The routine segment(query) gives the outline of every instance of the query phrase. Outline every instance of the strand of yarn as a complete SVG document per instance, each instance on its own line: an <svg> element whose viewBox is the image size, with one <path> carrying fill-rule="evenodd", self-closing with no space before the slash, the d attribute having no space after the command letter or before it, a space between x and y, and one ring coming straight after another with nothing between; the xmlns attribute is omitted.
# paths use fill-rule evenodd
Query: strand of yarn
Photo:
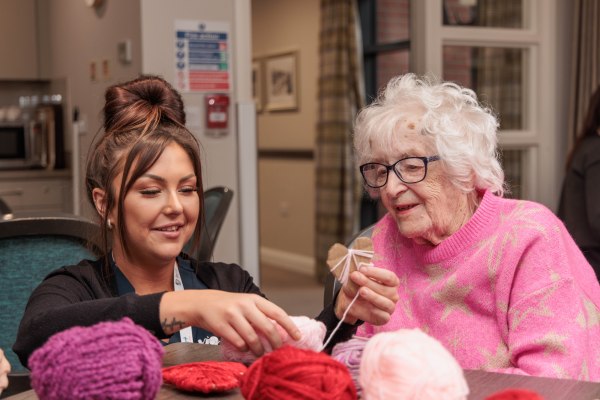
<svg viewBox="0 0 600 400"><path fill-rule="evenodd" d="M417 329L402 329L397 331L379 333L371 337L363 350L360 371L360 383L363 393L363 398L367 400L386 400L390 399L407 400L466 400L469 390L461 368L455 359L443 346L440 342Z"/></svg>
<svg viewBox="0 0 600 400"><path fill-rule="evenodd" d="M331 333L328 339L323 344L319 349L319 351L321 351L327 347L327 346L335 335L335 334L339 329L344 321L350 310L352 306L358 298L359 296L359 292L357 292L343 314L342 318L341 318L336 326Z"/></svg>
<svg viewBox="0 0 600 400"><path fill-rule="evenodd" d="M372 259L375 252L367 250L362 250L349 248L348 253L337 262L335 266L330 269L331 272L335 271L338 268L343 265L341 275L340 273L339 279L340 283L344 284L348 281L351 268L351 261L356 265L358 270L362 264L363 265L366 263L358 263L357 256L361 256L367 258Z"/></svg>
<svg viewBox="0 0 600 400"><path fill-rule="evenodd" d="M350 248L345 256L333 267L329 270L332 272L342 265L344 266L340 275L339 281L343 286L348 281L351 267L352 260L356 266L359 268L364 265L373 265L370 263L362 263L357 264L356 256L360 256L372 259L375 252L368 250L359 250ZM342 317L325 342L318 351L325 349L337 332L348 314L351 308L359 297L359 292L357 291L354 297L344 312Z"/></svg>
<svg viewBox="0 0 600 400"><path fill-rule="evenodd" d="M135 324L128 317L116 322L104 322L88 327L74 327L54 335L41 347L34 351L29 360L29 366L31 370L31 385L40 400L59 400L68 399L72 400L95 399L137 399L142 400L155 398L162 382L161 374L163 347L158 340L142 327Z"/></svg>
<svg viewBox="0 0 600 400"><path fill-rule="evenodd" d="M350 340L336 344L332 350L331 357L345 365L348 369L350 373L360 398L362 391L359 380L360 372L360 365L364 348L368 340L366 337L353 336Z"/></svg>
<svg viewBox="0 0 600 400"><path fill-rule="evenodd" d="M355 386L346 367L326 354L292 347L284 346L260 358L249 367L241 382L241 392L246 400L353 400L357 398Z"/></svg>
<svg viewBox="0 0 600 400"><path fill-rule="evenodd" d="M320 351L324 339L326 334L326 327L322 322L303 316L291 316L291 318L302 334L302 338L297 341L293 340L284 329L274 322L281 337L283 345L288 345L302 349ZM255 361L258 358L250 351L243 352L239 350L229 342L223 339L220 348L224 360L228 361L239 362L248 365ZM259 338L266 353L270 353L273 349L270 343L263 334L259 334Z"/></svg>

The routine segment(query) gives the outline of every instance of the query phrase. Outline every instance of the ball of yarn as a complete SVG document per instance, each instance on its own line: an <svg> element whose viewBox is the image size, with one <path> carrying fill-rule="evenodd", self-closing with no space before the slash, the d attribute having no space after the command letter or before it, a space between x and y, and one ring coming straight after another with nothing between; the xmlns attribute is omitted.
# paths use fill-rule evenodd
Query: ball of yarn
<svg viewBox="0 0 600 400"><path fill-rule="evenodd" d="M369 338L354 336L353 338L347 341L336 344L333 348L331 354L332 358L344 364L348 369L355 385L359 396L361 395L362 391L359 380L360 368L363 350Z"/></svg>
<svg viewBox="0 0 600 400"><path fill-rule="evenodd" d="M54 335L41 347L34 351L29 360L29 366L31 370L31 385L40 400L119 399L155 399L162 382L161 373L163 348L159 341L144 328L135 324L128 318L115 322L104 322L88 327L74 327Z"/></svg>
<svg viewBox="0 0 600 400"><path fill-rule="evenodd" d="M464 378L462 369L454 358L443 346L440 342L417 329L403 329L399 331L379 333L370 338L363 351L360 369L360 382L364 399L373 400L401 399L412 400L461 400L466 399L469 392L467 384Z"/></svg>
<svg viewBox="0 0 600 400"><path fill-rule="evenodd" d="M303 336L297 341L293 340L282 327L274 322L281 337L283 345L289 345L297 348L316 351L320 351L326 334L326 327L322 322L303 316L293 316L290 317L301 332ZM221 346L221 352L224 360L243 363L248 365L255 361L257 358L251 351L241 352L229 342L223 339ZM260 340L267 354L273 350L269 342L264 336L259 335Z"/></svg>
<svg viewBox="0 0 600 400"><path fill-rule="evenodd" d="M240 381L247 369L245 365L236 362L218 361L204 361L202 362L194 362L163 368L162 374L165 383L173 385L181 390L192 392L200 392L204 393L223 392L239 387Z"/></svg>
<svg viewBox="0 0 600 400"><path fill-rule="evenodd" d="M241 381L241 392L246 400L312 400L316 399L325 400L349 400L357 398L356 390L346 367L326 354L297 348L290 346L285 346L261 357L251 365Z"/></svg>
<svg viewBox="0 0 600 400"><path fill-rule="evenodd" d="M523 389L507 389L496 393L490 396L486 397L486 400L545 400L542 396L535 392Z"/></svg>

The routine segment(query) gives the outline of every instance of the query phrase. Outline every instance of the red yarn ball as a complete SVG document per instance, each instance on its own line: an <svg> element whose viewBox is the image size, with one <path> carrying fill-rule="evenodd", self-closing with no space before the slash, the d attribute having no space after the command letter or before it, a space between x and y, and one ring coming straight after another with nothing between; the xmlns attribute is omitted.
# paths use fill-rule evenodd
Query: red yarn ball
<svg viewBox="0 0 600 400"><path fill-rule="evenodd" d="M487 397L486 400L544 400L544 398L535 392L523 389L507 389L496 393Z"/></svg>
<svg viewBox="0 0 600 400"><path fill-rule="evenodd" d="M251 365L242 379L241 386L242 395L248 400L312 400L316 399L331 400L357 400L357 392L349 372L346 367L326 354L297 348L290 346L284 346L261 357Z"/></svg>

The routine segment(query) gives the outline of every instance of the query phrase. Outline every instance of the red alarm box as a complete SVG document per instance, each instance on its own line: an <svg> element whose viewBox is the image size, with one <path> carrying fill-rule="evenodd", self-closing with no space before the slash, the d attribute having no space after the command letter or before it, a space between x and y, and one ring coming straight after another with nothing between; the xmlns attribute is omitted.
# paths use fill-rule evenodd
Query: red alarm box
<svg viewBox="0 0 600 400"><path fill-rule="evenodd" d="M228 125L228 120L229 96L225 94L214 94L212 95L206 95L205 99L206 111L206 129L227 129Z"/></svg>

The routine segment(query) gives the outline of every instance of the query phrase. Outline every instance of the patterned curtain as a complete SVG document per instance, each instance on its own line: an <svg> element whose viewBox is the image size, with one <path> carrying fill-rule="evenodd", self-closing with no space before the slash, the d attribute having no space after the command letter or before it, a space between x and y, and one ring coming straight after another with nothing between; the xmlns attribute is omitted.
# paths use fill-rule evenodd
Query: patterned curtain
<svg viewBox="0 0 600 400"><path fill-rule="evenodd" d="M352 129L353 121L364 100L360 30L356 0L321 0L320 61L320 72L318 86L318 104L319 112L317 126L316 153L316 276L323 282L328 272L326 261L328 249L336 242L343 243L358 229L358 210L361 188L353 158L352 141Z"/></svg>
<svg viewBox="0 0 600 400"><path fill-rule="evenodd" d="M583 120L588 107L589 100L594 91L600 84L600 0L573 0L575 8L573 25L572 64L572 76L570 100L569 115L568 150L570 151L580 131Z"/></svg>

